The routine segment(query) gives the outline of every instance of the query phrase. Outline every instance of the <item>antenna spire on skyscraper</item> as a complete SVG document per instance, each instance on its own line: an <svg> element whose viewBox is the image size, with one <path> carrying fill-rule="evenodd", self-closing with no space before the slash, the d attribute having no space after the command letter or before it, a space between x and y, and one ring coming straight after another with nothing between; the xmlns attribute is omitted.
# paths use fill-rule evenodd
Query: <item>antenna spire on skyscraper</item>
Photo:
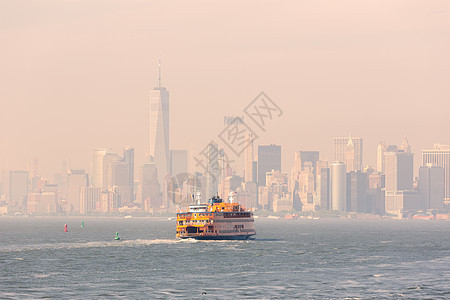
<svg viewBox="0 0 450 300"><path fill-rule="evenodd" d="M161 57L159 57L159 87L161 90Z"/></svg>

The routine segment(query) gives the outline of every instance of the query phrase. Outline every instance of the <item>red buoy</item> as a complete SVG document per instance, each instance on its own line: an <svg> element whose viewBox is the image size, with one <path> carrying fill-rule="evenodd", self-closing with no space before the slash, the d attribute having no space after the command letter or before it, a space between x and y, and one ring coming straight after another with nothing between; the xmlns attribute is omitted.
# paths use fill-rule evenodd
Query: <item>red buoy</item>
<svg viewBox="0 0 450 300"><path fill-rule="evenodd" d="M64 231L64 232L68 232L67 224L65 224Z"/></svg>

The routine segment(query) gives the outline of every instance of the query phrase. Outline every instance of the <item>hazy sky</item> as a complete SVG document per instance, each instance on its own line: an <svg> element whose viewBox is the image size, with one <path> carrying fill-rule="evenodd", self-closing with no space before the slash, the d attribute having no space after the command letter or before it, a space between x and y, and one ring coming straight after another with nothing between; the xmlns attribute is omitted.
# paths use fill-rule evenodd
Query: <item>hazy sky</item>
<svg viewBox="0 0 450 300"><path fill-rule="evenodd" d="M69 160L73 168L90 168L93 148L103 147L121 151L125 145L135 146L137 164L143 161L149 142L149 90L157 85L157 57L162 56L162 82L170 91L171 148L199 151L222 130L224 115L241 115L244 108L260 91L265 91L284 111L283 116L271 124L258 142L283 144L283 169L291 165L295 150L320 150L322 159L332 159L332 136L352 135L364 137L364 164L375 164L378 141L400 144L406 134L418 159L422 148L430 148L435 143L450 144L450 58L450 1L395 1L334 1L158 1L116 0L86 1L68 0L24 1L0 1L0 139L0 170L23 169L35 157L39 158L42 173L52 180L54 171L60 171L62 160Z"/></svg>

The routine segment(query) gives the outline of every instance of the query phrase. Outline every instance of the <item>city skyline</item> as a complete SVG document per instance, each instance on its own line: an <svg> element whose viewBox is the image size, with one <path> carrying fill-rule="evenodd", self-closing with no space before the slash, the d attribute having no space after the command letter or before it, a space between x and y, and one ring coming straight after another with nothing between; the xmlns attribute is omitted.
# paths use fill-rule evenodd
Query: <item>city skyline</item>
<svg viewBox="0 0 450 300"><path fill-rule="evenodd" d="M23 11L19 2L2 3L1 11L16 18L4 17L0 24L0 35L6 46L0 49L2 89L0 95L4 105L0 117L1 138L3 146L0 150L0 170L23 169L35 156L41 160L41 173L48 177L60 170L63 160L72 168L90 168L91 149L100 148L119 150L128 144L136 149L136 164L144 162L148 147L148 91L159 84L156 63L160 55L164 62L164 85L171 89L170 145L175 149L189 149L191 153L197 153L220 131L222 116L241 113L243 103L250 102L262 89L284 109L284 115L265 132L254 144L283 144L283 170L292 164L294 150L319 150L324 159L331 160L333 154L331 138L351 134L364 138L364 162L372 166L376 165L376 147L381 140L391 145L407 135L415 153L436 143L449 144L445 130L450 122L443 110L423 110L424 102L429 107L446 107L448 96L446 84L449 73L449 63L445 56L450 50L447 38L449 29L449 2L441 1L425 4L420 1L369 3L354 1L328 9L316 2L294 3L275 5L269 2L261 3L257 10L249 3L230 2L217 7L200 1L201 11L194 10L195 5L179 4L184 8L173 12L168 3L158 2L153 5L131 0L125 4L100 1L94 6L79 2L64 2L53 5L37 0L33 10ZM233 24L229 24L229 16L237 11ZM195 15L198 22L190 21L189 12ZM415 164L420 163L420 157L415 155ZM141 28L158 28L149 32Z"/></svg>

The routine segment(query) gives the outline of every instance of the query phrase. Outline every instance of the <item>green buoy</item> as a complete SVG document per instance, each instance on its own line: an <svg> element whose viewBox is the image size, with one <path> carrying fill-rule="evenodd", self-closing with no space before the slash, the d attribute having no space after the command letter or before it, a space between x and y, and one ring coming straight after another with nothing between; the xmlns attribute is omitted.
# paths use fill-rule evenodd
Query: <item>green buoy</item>
<svg viewBox="0 0 450 300"><path fill-rule="evenodd" d="M85 221L82 221L81 226L81 228L84 228L85 227L84 222Z"/></svg>
<svg viewBox="0 0 450 300"><path fill-rule="evenodd" d="M115 240L120 240L119 234L120 233L116 232Z"/></svg>

